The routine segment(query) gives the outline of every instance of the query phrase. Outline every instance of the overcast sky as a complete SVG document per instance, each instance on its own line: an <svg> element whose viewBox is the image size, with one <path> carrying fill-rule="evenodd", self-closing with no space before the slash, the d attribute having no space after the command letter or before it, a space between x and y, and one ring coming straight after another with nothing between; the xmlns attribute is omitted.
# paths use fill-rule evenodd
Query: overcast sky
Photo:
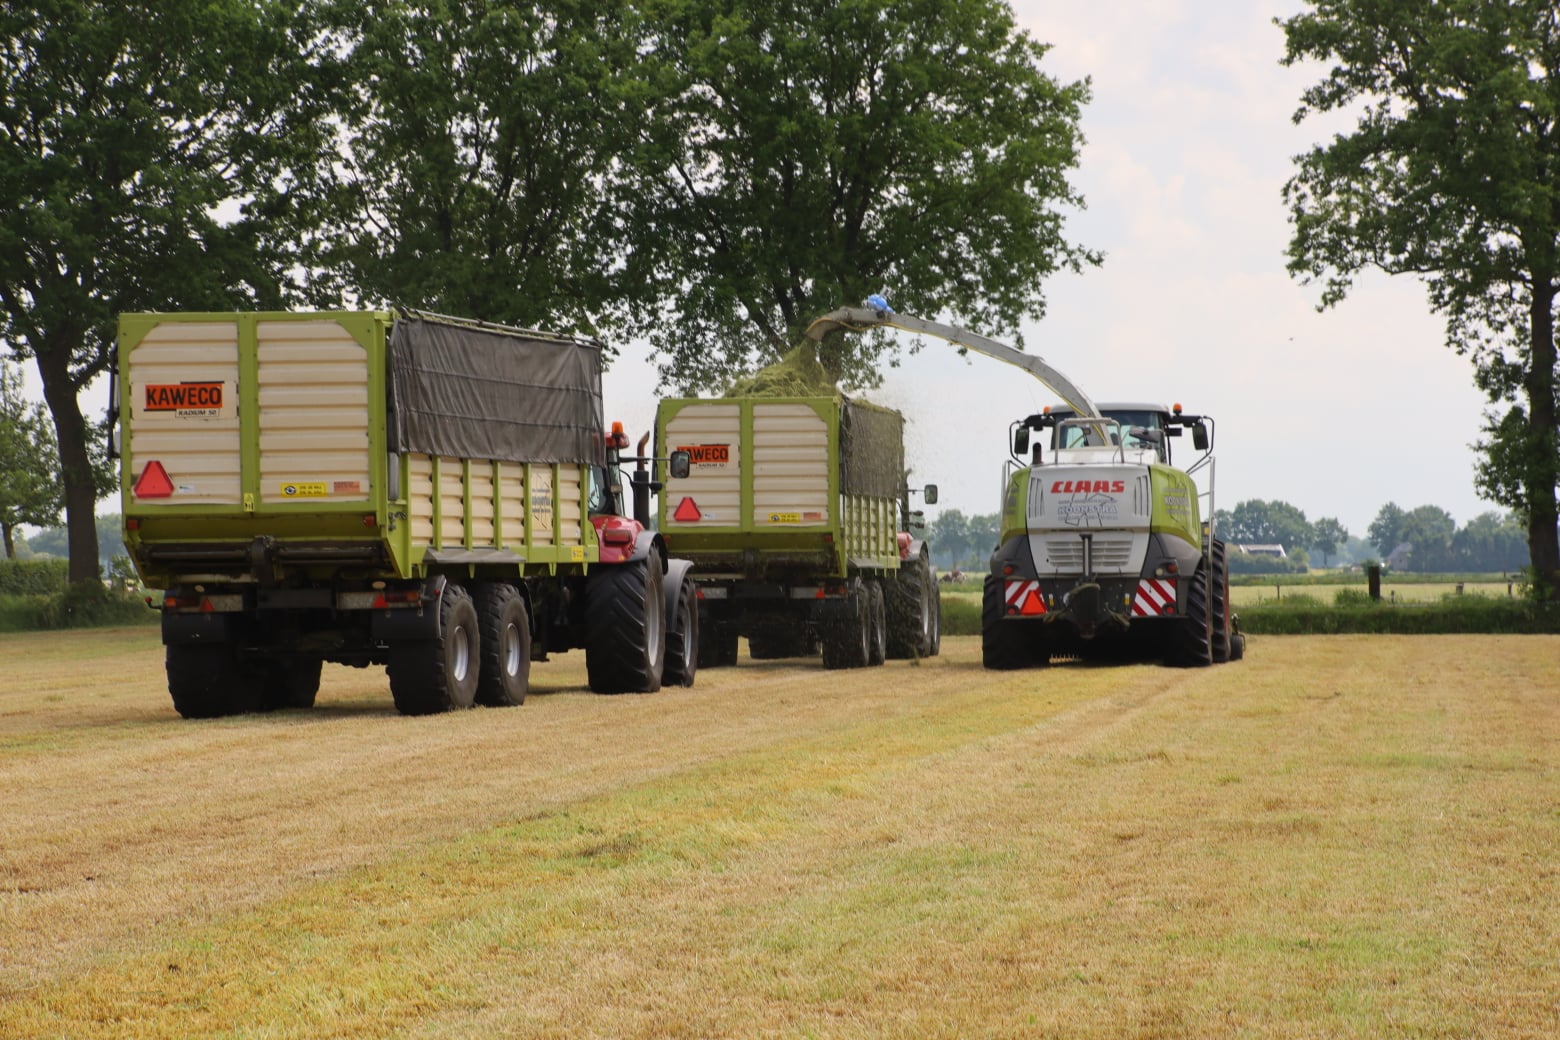
<svg viewBox="0 0 1560 1040"><path fill-rule="evenodd" d="M1461 524L1495 506L1477 499L1472 477L1483 406L1470 363L1444 346L1442 323L1429 312L1422 287L1413 279L1366 275L1343 306L1318 314L1319 289L1291 279L1284 268L1289 229L1280 193L1297 155L1333 128L1292 122L1301 92L1320 72L1280 67L1284 36L1272 19L1300 12L1304 5L1273 0L1021 0L1013 5L1020 25L1052 48L1041 67L1062 81L1091 77L1094 98L1081 117L1087 144L1074 179L1088 207L1068 220L1071 239L1107 253L1103 267L1046 282L1047 317L1025 327L1026 347L1078 382L1096 401L1151 399L1216 419L1217 507L1227 509L1246 499L1287 500L1313 520L1332 515L1360 536L1383 504L1442 506ZM1008 423L1054 402L1054 395L1017 369L978 356L963 360L931 339L866 398L902 410L909 422L906 449L914 483L937 482L943 505L971 514L997 512ZM655 378L630 347L607 378L606 409L638 428L649 429L648 390ZM916 313L913 301L890 299L902 313Z"/></svg>

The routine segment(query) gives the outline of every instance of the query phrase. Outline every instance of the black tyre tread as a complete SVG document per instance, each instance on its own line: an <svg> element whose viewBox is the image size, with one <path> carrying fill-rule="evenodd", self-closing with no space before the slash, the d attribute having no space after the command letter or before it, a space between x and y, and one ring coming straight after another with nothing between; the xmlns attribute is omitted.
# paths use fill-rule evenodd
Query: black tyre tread
<svg viewBox="0 0 1560 1040"><path fill-rule="evenodd" d="M1049 664L1049 654L1045 641L1045 634L1042 622L1016 622L1005 620L1005 598L1003 594L1003 578L988 573L984 581L982 607L982 664L988 670L1012 670Z"/></svg>
<svg viewBox="0 0 1560 1040"><path fill-rule="evenodd" d="M388 653L387 672L392 695L398 711L407 716L427 715L471 707L475 702L481 655L479 619L470 593L461 585L448 583L440 597L440 637L435 640L394 644ZM451 673L452 658L461 639L468 640L469 652L467 674L462 679Z"/></svg>
<svg viewBox="0 0 1560 1040"><path fill-rule="evenodd" d="M887 638L886 597L884 587L881 582L874 580L866 583L869 628L867 662L867 666L878 666L884 664L887 658Z"/></svg>
<svg viewBox="0 0 1560 1040"><path fill-rule="evenodd" d="M676 617L670 620L663 678L663 685L690 687L694 684L701 652L698 610L694 582L685 577L678 593Z"/></svg>
<svg viewBox="0 0 1560 1040"><path fill-rule="evenodd" d="M176 711L186 719L216 718L256 711L262 708L262 690L253 673L242 669L233 647L227 644L181 645L166 646L165 664L169 691Z"/></svg>
<svg viewBox="0 0 1560 1040"><path fill-rule="evenodd" d="M1206 567L1200 566L1188 589L1186 614L1175 624L1164 663L1177 667L1203 667L1212 664L1212 648L1207 607L1209 573Z"/></svg>
<svg viewBox="0 0 1560 1040"><path fill-rule="evenodd" d="M936 658L940 653L942 614L940 583L930 566L926 572L926 581L930 591L930 619L931 626L928 634L924 656Z"/></svg>
<svg viewBox="0 0 1560 1040"><path fill-rule="evenodd" d="M652 549L646 559L595 568L586 583L586 658L589 686L595 693L610 694L655 692L662 685L667 639L663 585L664 579L658 551Z"/></svg>
<svg viewBox="0 0 1560 1040"><path fill-rule="evenodd" d="M890 659L907 659L921 655L926 619L925 585L920 576L925 562L918 558L902 565L896 579L885 584L886 636L886 652Z"/></svg>
<svg viewBox="0 0 1560 1040"><path fill-rule="evenodd" d="M859 589L850 594L845 609L830 619L820 634L823 664L826 669L845 669L866 667L869 656L869 611L864 590Z"/></svg>
<svg viewBox="0 0 1560 1040"><path fill-rule="evenodd" d="M704 624L701 620L698 659L698 668L732 667L736 665L739 651L739 635L736 629L728 624Z"/></svg>
<svg viewBox="0 0 1560 1040"><path fill-rule="evenodd" d="M480 637L480 665L475 702L484 706L501 707L522 705L528 692L532 639L529 614L523 596L515 586L500 582L483 586L475 597ZM508 670L511 642L518 642L518 667L512 675Z"/></svg>
<svg viewBox="0 0 1560 1040"><path fill-rule="evenodd" d="M929 580L930 568L923 556L903 564L895 580L885 584L887 620L887 656L892 659L905 659L929 656L936 588Z"/></svg>
<svg viewBox="0 0 1560 1040"><path fill-rule="evenodd" d="M261 711L269 711L291 709L308 709L314 706L321 680L323 660L295 658L256 662L256 674L261 685Z"/></svg>
<svg viewBox="0 0 1560 1040"><path fill-rule="evenodd" d="M1231 659L1232 643L1229 610L1229 569L1225 542L1213 539L1209 548L1209 555L1212 565L1212 591L1210 639L1211 654L1214 663L1224 663Z"/></svg>

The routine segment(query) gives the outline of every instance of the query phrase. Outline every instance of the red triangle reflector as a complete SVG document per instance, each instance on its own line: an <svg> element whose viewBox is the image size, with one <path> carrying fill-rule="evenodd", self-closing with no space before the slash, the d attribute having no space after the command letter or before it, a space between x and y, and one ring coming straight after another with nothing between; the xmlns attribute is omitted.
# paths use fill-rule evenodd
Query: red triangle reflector
<svg viewBox="0 0 1560 1040"><path fill-rule="evenodd" d="M1020 613L1027 616L1046 613L1046 607L1036 591L1031 590L1025 598L1021 606Z"/></svg>
<svg viewBox="0 0 1560 1040"><path fill-rule="evenodd" d="M137 498L159 498L170 497L175 489L162 464L154 460L147 463L132 490Z"/></svg>
<svg viewBox="0 0 1560 1040"><path fill-rule="evenodd" d="M680 522L694 522L702 519L702 514L696 504L691 497L684 497L673 512L673 519Z"/></svg>

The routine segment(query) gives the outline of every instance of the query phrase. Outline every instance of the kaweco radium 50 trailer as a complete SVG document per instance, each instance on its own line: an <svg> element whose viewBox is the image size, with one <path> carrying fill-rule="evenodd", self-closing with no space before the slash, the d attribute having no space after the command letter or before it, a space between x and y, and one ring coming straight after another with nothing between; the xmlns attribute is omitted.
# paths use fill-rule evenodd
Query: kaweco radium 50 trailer
<svg viewBox="0 0 1560 1040"><path fill-rule="evenodd" d="M704 666L736 663L739 636L746 636L755 658L803 656L821 649L825 667L848 668L880 664L887 658L936 655L941 638L938 593L927 546L908 531L908 495L904 487L903 418L897 412L835 396L668 399L659 406L655 434L661 451L687 451L692 458L688 477L668 479L660 500L659 528L672 550L695 563Z"/></svg>
<svg viewBox="0 0 1560 1040"><path fill-rule="evenodd" d="M161 604L169 689L178 712L190 718L314 704L323 662L387 666L394 703L406 715L524 701L531 660L583 646L591 688L599 692L635 692L691 681L697 662L697 628L687 561L672 560L644 517L627 517L618 465L626 437L603 430L598 342L410 312L126 314L120 321L115 392L125 543L145 585L165 591Z"/></svg>

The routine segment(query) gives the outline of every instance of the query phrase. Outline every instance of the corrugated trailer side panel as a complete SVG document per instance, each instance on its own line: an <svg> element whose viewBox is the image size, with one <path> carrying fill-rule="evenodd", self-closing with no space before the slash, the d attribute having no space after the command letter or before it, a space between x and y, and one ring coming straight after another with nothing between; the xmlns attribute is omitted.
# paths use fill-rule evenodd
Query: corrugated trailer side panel
<svg viewBox="0 0 1560 1040"><path fill-rule="evenodd" d="M369 353L338 321L260 321L255 329L258 390L259 495L262 502L295 500L300 497L327 497L333 501L367 501L371 495ZM299 496L298 489L309 489L311 495Z"/></svg>
<svg viewBox="0 0 1560 1040"><path fill-rule="evenodd" d="M837 437L826 416L814 403L770 403L762 401L743 401L743 407L751 414L751 519L758 529L774 526L827 526L836 520L831 505L833 458Z"/></svg>

